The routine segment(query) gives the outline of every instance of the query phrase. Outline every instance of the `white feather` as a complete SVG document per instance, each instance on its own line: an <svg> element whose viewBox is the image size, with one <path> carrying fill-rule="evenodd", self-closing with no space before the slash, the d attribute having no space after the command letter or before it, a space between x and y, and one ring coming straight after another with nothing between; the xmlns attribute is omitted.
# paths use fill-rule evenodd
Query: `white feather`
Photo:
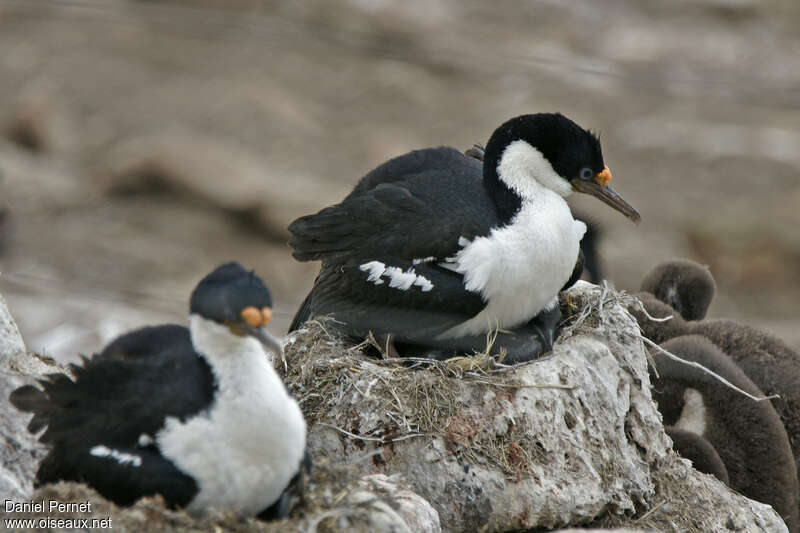
<svg viewBox="0 0 800 533"><path fill-rule="evenodd" d="M364 272L368 272L367 281L371 281L377 285L384 284L382 276L388 277L389 281L389 287L401 290L407 290L413 286L419 286L422 292L428 292L434 287L433 283L427 278L421 275L417 275L413 267L404 272L401 268L392 266L387 267L384 263L377 261L371 261L360 265L359 269ZM425 261L435 259L432 257L419 260L414 260L414 264Z"/></svg>
<svg viewBox="0 0 800 533"><path fill-rule="evenodd" d="M580 239L585 231L585 224L574 220L570 210L564 199L571 191L571 185L557 174L540 152L525 141L514 141L507 147L498 166L499 177L523 198L521 208L509 224L492 230L489 235L475 238L472 242L459 240L463 247L442 265L463 274L466 289L480 294L488 304L479 314L440 335L441 339L484 333L494 327L513 328L530 320L551 303L570 276L577 260Z"/></svg>
<svg viewBox="0 0 800 533"><path fill-rule="evenodd" d="M434 285L429 279L422 275L418 275L413 285L419 286L422 292L427 292L433 289Z"/></svg>
<svg viewBox="0 0 800 533"><path fill-rule="evenodd" d="M201 515L207 507L230 509L242 516L254 515L274 503L297 472L305 450L306 425L297 402L290 397L260 343L251 336L240 337L233 334L224 326L192 314L190 327L193 345L207 360L214 374L217 388L214 402L207 411L184 422L176 418L168 418L164 427L155 437L162 454L197 481L199 492L187 507L188 512Z"/></svg>
<svg viewBox="0 0 800 533"><path fill-rule="evenodd" d="M372 261L360 265L359 269L364 272L369 272L367 280L373 282L377 285L383 284L385 282L381 278L385 270L385 264L381 262L377 261Z"/></svg>
<svg viewBox="0 0 800 533"><path fill-rule="evenodd" d="M389 277L389 288L397 288L402 290L406 290L414 284L417 278L416 273L412 270L405 272L400 267L387 267L384 274Z"/></svg>
<svg viewBox="0 0 800 533"><path fill-rule="evenodd" d="M538 194L541 187L545 187L563 197L569 196L573 190L571 184L557 173L549 162L540 151L524 140L516 140L509 144L505 149L497 168L498 175L501 180L524 200L533 198Z"/></svg>
<svg viewBox="0 0 800 533"><path fill-rule="evenodd" d="M97 445L90 449L90 455L98 457L109 457L115 460L122 465L129 465L135 467L140 467L142 463L141 457L137 455L121 452L103 445Z"/></svg>

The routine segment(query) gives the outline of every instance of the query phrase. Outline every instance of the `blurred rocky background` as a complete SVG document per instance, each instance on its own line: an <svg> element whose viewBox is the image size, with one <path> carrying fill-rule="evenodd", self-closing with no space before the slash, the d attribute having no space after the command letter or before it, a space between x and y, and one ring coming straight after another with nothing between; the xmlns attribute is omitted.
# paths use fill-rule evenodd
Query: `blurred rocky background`
<svg viewBox="0 0 800 533"><path fill-rule="evenodd" d="M800 121L800 5L792 0L722 0L482 2L478 0L407 1L103 0L0 0L0 286L30 348L66 361L95 350L118 333L143 324L186 320L188 294L198 279L222 261L237 259L269 281L276 301L276 330L284 331L313 280L317 265L294 262L286 242L288 222L341 199L363 174L386 159L415 148L445 144L463 149L486 140L496 126L514 114L557 110L599 133L616 187L644 216L638 227L592 198L575 198L572 204L601 227L600 255L605 275L619 288L635 291L644 273L660 261L681 255L709 265L719 287L709 314L763 327L800 349Z"/></svg>

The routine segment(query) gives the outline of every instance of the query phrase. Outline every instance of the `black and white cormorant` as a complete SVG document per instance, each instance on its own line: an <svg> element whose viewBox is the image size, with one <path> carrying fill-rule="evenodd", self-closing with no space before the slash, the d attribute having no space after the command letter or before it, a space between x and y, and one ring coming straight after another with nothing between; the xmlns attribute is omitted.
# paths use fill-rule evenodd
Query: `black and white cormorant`
<svg viewBox="0 0 800 533"><path fill-rule="evenodd" d="M39 439L51 448L37 470L37 485L63 480L85 482L116 504L127 505L146 495L161 494L170 505L182 507L193 514L202 514L210 507L229 510L245 517L277 510L287 486L299 470L305 451L306 425L300 409L273 368L272 357L281 353L281 343L263 328L271 319L271 294L261 279L235 262L218 267L198 284L190 299L190 328L174 325L147 327L121 336L100 353L71 368L75 379L55 373L40 381L43 389L27 384L11 393L11 402L20 409L34 413L28 429L35 433L46 427Z"/></svg>
<svg viewBox="0 0 800 533"><path fill-rule="evenodd" d="M560 114L534 114L516 117L499 126L487 143L483 163L450 147L419 150L390 160L367 174L341 203L295 220L289 227L295 259L323 261L316 283L293 321L292 329L313 316L332 315L351 336L388 335L401 343L461 350L485 349L487 331L500 329L494 346L508 349L511 362L549 348L559 316L556 294L573 278L578 278L579 243L586 225L574 220L564 198L574 191L592 194L637 222L640 215L608 185L612 175L604 162L598 138Z"/></svg>

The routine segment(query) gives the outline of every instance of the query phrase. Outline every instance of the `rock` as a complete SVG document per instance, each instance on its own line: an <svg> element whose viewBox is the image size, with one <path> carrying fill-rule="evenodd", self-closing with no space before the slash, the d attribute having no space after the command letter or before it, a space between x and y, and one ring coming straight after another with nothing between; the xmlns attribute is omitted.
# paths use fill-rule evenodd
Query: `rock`
<svg viewBox="0 0 800 533"><path fill-rule="evenodd" d="M434 533L441 532L438 514L431 504L417 494L398 484L397 475L393 479L382 474L375 474L364 477L359 483L365 490L365 495L376 494L381 494L388 498L393 508L389 514L397 517L398 528L406 527L413 533Z"/></svg>
<svg viewBox="0 0 800 533"><path fill-rule="evenodd" d="M413 489L436 508L444 531L500 531L561 527L606 521L609 525L666 528L672 523L684 523L686 531L717 531L731 520L746 531L786 530L772 508L739 496L713 478L700 474L672 452L651 396L646 356L635 321L619 303L630 297L581 282L569 292L569 299L579 305L551 356L526 364L491 371L491 360L479 355L465 368L464 363L431 363L428 368L409 368L406 360L375 360L347 347L327 332L328 324L311 322L287 339L287 385L297 395L309 423L308 442L312 456L338 462L356 461L366 453L378 453L371 462L359 461L356 467L365 473L401 474ZM633 518L639 513L646 520L639 524ZM483 357L484 369L476 367ZM669 504L669 513L659 511Z"/></svg>
<svg viewBox="0 0 800 533"><path fill-rule="evenodd" d="M487 354L426 366L405 360L378 360L365 355L361 347L348 347L321 322L311 322L287 340L286 384L295 392L310 423L309 443L316 465L287 521L267 523L215 514L198 522L181 511L166 509L160 497L142 499L131 507L118 508L82 484L66 483L44 486L28 497L38 451L24 427L26 422L5 401L2 420L4 438L27 439L2 457L4 468L3 493L18 501L92 502L92 518L110 517L117 531L330 531L381 532L498 531L590 525L597 527L692 531L787 531L773 509L735 494L711 476L700 474L672 451L651 398L646 357L633 320L619 305L627 296L582 283L568 293L572 316L551 357L509 368L498 367ZM23 352L4 357L4 398L22 377L20 370L31 376L56 368ZM52 517L87 517L79 513L59 513ZM40 517L29 513L12 513L15 518ZM12 332L10 317L2 321ZM10 488L5 478L18 481ZM18 339L6 345L22 346Z"/></svg>
<svg viewBox="0 0 800 533"><path fill-rule="evenodd" d="M198 198L218 208L244 216L246 220L267 233L285 239L288 235L285 228L295 217L319 209L320 198L335 198L341 196L341 188L327 182L285 175L244 147L229 140L186 130L172 130L151 135L133 136L120 141L108 150L99 172L99 186L108 192L127 193L151 189L166 189ZM287 181L291 181L292 187L286 188Z"/></svg>
<svg viewBox="0 0 800 533"><path fill-rule="evenodd" d="M53 362L33 354L28 354L16 324L7 307L4 299L0 295L0 407L0 434L3 440L0 444L0 493L6 498L20 500L27 499L33 489L33 481L38 462L43 456L43 448L27 430L27 426L30 416L16 410L10 405L8 398L11 391L25 383L31 382L33 377L60 370Z"/></svg>
<svg viewBox="0 0 800 533"><path fill-rule="evenodd" d="M379 475L354 477L352 469L337 467L323 467L312 476L301 504L292 511L288 519L272 522L265 522L254 519L243 520L229 514L212 512L207 518L194 518L182 511L166 508L161 497L143 498L130 507L119 507L105 499L92 489L83 484L63 482L44 486L36 491L30 499L39 501L68 503L91 502L91 512L69 509L58 512L18 512L6 513L7 518L27 519L74 520L86 519L109 520L110 527L119 532L160 531L185 532L203 531L230 532L259 532L270 533L308 531L371 533L440 533L438 517L430 504L403 486L398 479ZM86 527L78 527L70 531L91 531Z"/></svg>
<svg viewBox="0 0 800 533"><path fill-rule="evenodd" d="M647 533L645 530L639 529L619 528L609 529L587 529L583 528L579 529L571 529L564 529L558 530L553 533Z"/></svg>
<svg viewBox="0 0 800 533"><path fill-rule="evenodd" d="M60 88L38 77L20 87L12 101L13 110L4 125L5 136L13 143L29 152L37 155L46 152L69 152L75 150L76 132L82 129L75 124L74 118L65 105L60 95Z"/></svg>
<svg viewBox="0 0 800 533"><path fill-rule="evenodd" d="M0 365L6 368L22 354L26 352L25 346L18 328L6 305L4 298L0 295Z"/></svg>

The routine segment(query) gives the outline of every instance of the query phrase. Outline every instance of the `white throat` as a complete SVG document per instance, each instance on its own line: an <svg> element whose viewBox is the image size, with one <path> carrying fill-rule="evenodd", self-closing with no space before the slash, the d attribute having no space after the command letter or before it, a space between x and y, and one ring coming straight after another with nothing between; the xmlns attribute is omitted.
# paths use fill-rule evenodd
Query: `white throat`
<svg viewBox="0 0 800 533"><path fill-rule="evenodd" d="M509 224L492 230L488 235L458 243L463 247L443 265L462 274L466 290L481 294L487 305L479 314L439 335L442 339L484 333L494 328L513 328L529 321L546 308L557 305L557 294L569 278L577 260L580 242L586 230L585 224L574 219L564 198L572 192L571 184L558 175L540 151L525 141L517 140L507 146L497 167L499 179L522 198L521 207Z"/></svg>
<svg viewBox="0 0 800 533"><path fill-rule="evenodd" d="M192 343L195 348L211 365L217 379L227 379L234 376L218 375L218 373L227 374L232 370L234 375L245 361L236 361L236 354L260 354L264 357L271 358L265 351L262 344L256 339L250 335L239 336L232 333L228 327L211 320L206 319L193 313L190 317L190 330Z"/></svg>
<svg viewBox="0 0 800 533"><path fill-rule="evenodd" d="M479 314L443 333L439 338L450 338L484 333L494 328L513 328L526 323L544 309L557 304L557 294L569 278L577 260L580 241L586 229L585 223L574 219L564 199L551 190L533 182L529 189L530 197L524 198L520 210L508 225L493 229L488 235L462 242L462 248L449 261L451 265L444 265L464 275L465 289L481 294L487 305Z"/></svg>
<svg viewBox="0 0 800 533"><path fill-rule="evenodd" d="M505 148L497 168L498 178L524 200L534 198L543 187L553 191L563 198L569 196L572 192L572 187L569 182L560 176L555 171L550 163L539 150L524 140L517 140L512 142Z"/></svg>
<svg viewBox="0 0 800 533"><path fill-rule="evenodd" d="M206 358L215 377L216 389L214 400L207 411L183 422L176 418L168 418L163 429L156 436L159 451L180 469L195 479L199 490L186 509L193 514L201 514L208 506L232 510L242 516L253 516L276 501L298 469L305 450L306 424L296 401L290 397L259 341L249 336L240 337L231 333L226 326L193 314L189 322L194 349Z"/></svg>

